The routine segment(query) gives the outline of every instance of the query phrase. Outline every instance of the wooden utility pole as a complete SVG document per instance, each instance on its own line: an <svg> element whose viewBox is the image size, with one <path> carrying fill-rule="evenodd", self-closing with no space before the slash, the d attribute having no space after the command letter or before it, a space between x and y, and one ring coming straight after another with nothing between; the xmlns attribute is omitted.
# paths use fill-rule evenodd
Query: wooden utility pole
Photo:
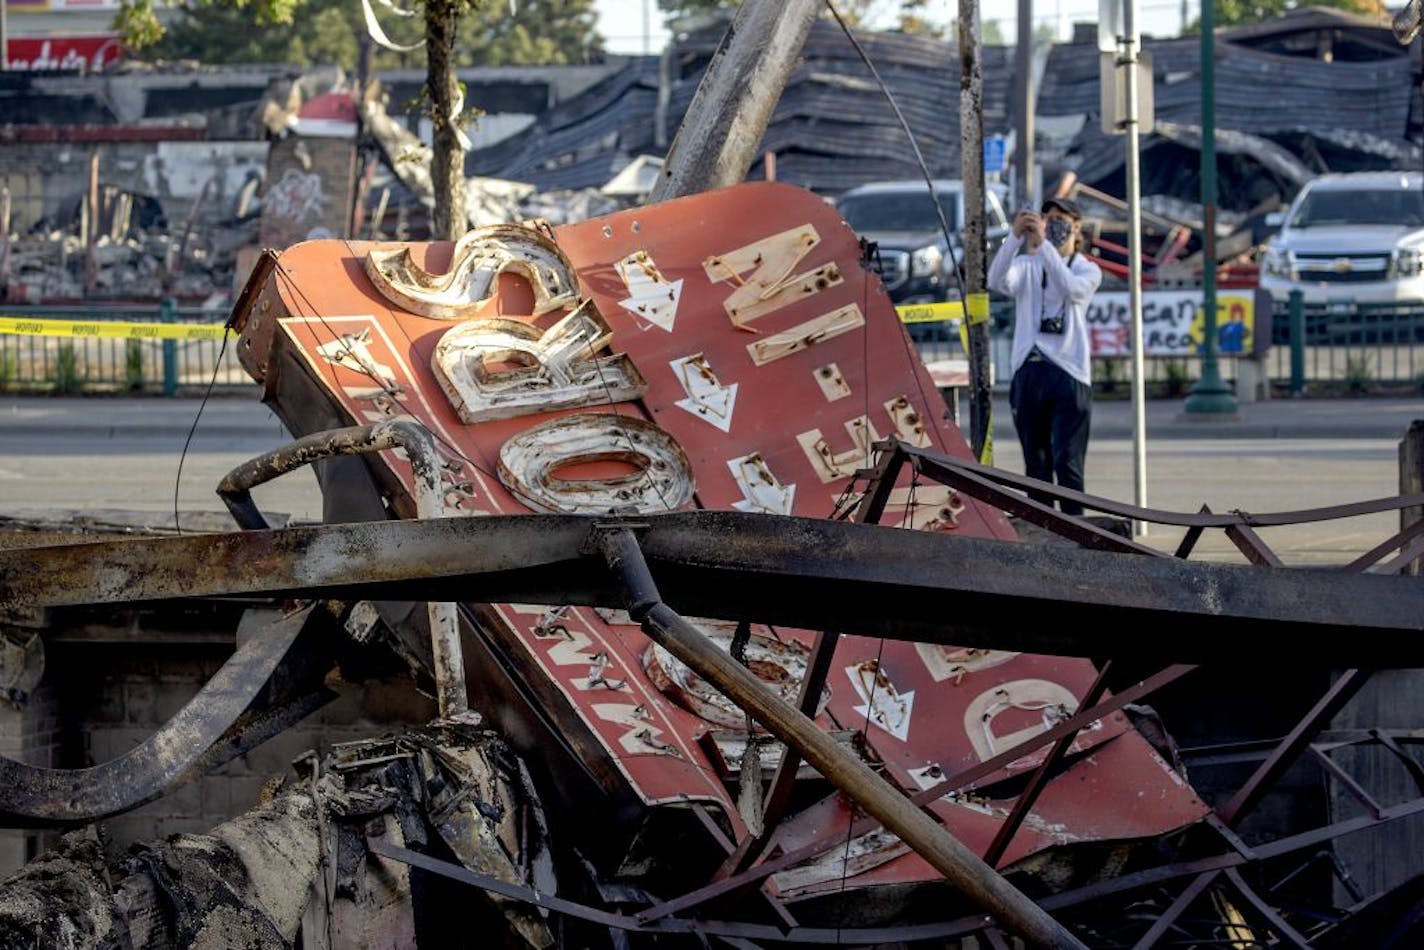
<svg viewBox="0 0 1424 950"><path fill-rule="evenodd" d="M760 152L761 141L781 93L799 57L806 38L823 6L818 0L748 0L740 8L701 81L671 147L661 177L649 200L654 202L740 183Z"/></svg>
<svg viewBox="0 0 1424 950"><path fill-rule="evenodd" d="M989 308L986 280L987 252L985 237L985 189L983 151L983 88L981 58L981 36L978 0L959 0L960 106L961 168L965 224L963 234L964 301L963 316L967 325L967 352L970 380L969 416L971 448L976 459L985 464L992 463Z"/></svg>
<svg viewBox="0 0 1424 950"><path fill-rule="evenodd" d="M87 189L84 198L84 221L86 225L84 229L85 261L85 295L93 295L97 285L97 267L96 250L101 218L99 179L99 155L96 148L91 154L89 163Z"/></svg>
<svg viewBox="0 0 1424 950"><path fill-rule="evenodd" d="M435 240L458 240L468 230L465 207L466 185L464 166L465 152L458 127L463 105L455 68L454 47L462 5L461 0L426 0L424 6L427 65L426 91L433 144L431 166L434 206L431 224L431 238Z"/></svg>
<svg viewBox="0 0 1424 950"><path fill-rule="evenodd" d="M1399 492L1404 495L1424 493L1424 419L1417 419L1412 422L1399 445ZM1400 529L1404 530L1424 518L1424 510L1417 506L1400 509ZM1414 560L1402 573L1417 575L1421 573L1421 560Z"/></svg>

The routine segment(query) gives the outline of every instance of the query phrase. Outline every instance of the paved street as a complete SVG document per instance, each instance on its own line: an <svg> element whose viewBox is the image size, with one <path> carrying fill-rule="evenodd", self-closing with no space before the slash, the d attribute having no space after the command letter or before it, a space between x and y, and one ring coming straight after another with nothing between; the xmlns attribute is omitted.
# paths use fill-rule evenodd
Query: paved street
<svg viewBox="0 0 1424 950"><path fill-rule="evenodd" d="M1396 494L1398 441L1411 418L1424 415L1424 403L1412 400L1281 401L1243 406L1238 420L1187 419L1176 402L1149 402L1148 505L1193 512L1204 502L1216 510L1280 511L1316 507ZM157 513L171 513L180 452L199 405L199 400L11 398L0 402L0 515L45 508L118 508ZM212 487L235 464L287 441L276 416L254 399L224 396L206 405L184 465L178 500L182 510L223 511ZM1340 563L1387 535L1396 521L1391 514L1311 526L1273 529L1264 536L1291 563ZM1131 404L1100 401L1095 408L1094 433L1088 456L1088 491L1125 501L1132 501ZM320 499L311 472L301 470L255 491L263 510L314 520L320 517ZM995 416L998 465L1021 473L1022 462L1006 404L998 404ZM1204 555L1236 561L1235 549L1219 533L1202 541ZM1162 528L1148 538L1153 545L1174 546L1181 532Z"/></svg>
<svg viewBox="0 0 1424 950"><path fill-rule="evenodd" d="M1412 419L1424 417L1424 400L1280 400L1242 405L1236 418L1187 417L1179 400L1147 402L1147 506L1176 511L1197 511L1203 503L1218 511L1278 512L1320 507L1398 494L1398 442ZM1289 563L1337 565L1366 550L1398 528L1395 514L1379 515L1263 531L1262 536ZM1094 405L1093 436L1088 455L1087 491L1118 500L1133 501L1132 411L1130 401L1099 401ZM995 406L996 463L1022 474L1022 460L1006 402ZM1236 562L1243 558L1221 532L1211 532L1200 541L1197 556ZM1182 539L1182 529L1154 528L1146 541L1170 550Z"/></svg>

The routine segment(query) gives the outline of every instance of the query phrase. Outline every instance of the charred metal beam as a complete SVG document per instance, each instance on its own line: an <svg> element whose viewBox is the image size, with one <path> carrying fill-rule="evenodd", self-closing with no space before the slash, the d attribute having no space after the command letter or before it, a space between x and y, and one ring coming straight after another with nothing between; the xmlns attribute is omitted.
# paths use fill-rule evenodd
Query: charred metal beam
<svg viewBox="0 0 1424 950"><path fill-rule="evenodd" d="M922 806L956 790L971 787L980 779L1037 750L1066 736L1071 736L1089 724L1163 687L1196 669L1186 664L1167 668L1087 709L1081 709L1072 716L1037 735L911 796L911 803ZM650 920L677 913L712 900L785 869L817 856L831 846L830 835L838 842L875 831L881 825L871 817L856 820L845 834L836 830L816 841L777 855L748 870L671 899L640 915L643 919Z"/></svg>
<svg viewBox="0 0 1424 950"><path fill-rule="evenodd" d="M888 440L876 446L897 450L918 466L919 460L934 461L937 467L974 475L995 485L1026 492L1030 490L1050 495L1055 499L1077 502L1085 508L1130 520L1139 520L1171 526L1225 529L1237 525L1262 528L1342 519L1424 505L1424 494L1411 494L1369 500L1319 508L1267 513L1239 511L1217 514L1205 507L1195 514L1140 507L1042 482L1006 471L927 449L919 448L897 440ZM1071 518L1059 512L1059 519Z"/></svg>
<svg viewBox="0 0 1424 950"><path fill-rule="evenodd" d="M443 518L444 507L439 458L431 432L413 419L394 419L371 424L314 433L250 460L227 473L216 490L241 528L260 531L270 527L250 496L252 488L304 466L335 457L403 448L411 467L418 518ZM438 704L441 717L449 720L469 713L469 708L456 605L453 601L430 601L427 606Z"/></svg>
<svg viewBox="0 0 1424 950"><path fill-rule="evenodd" d="M1218 812L1223 822L1229 826L1235 827L1267 792L1273 782L1289 768L1317 735L1367 682L1373 670L1363 669L1351 669L1344 672L1278 745L1247 781Z"/></svg>
<svg viewBox="0 0 1424 950"><path fill-rule="evenodd" d="M1247 884L1236 868L1227 868L1223 873L1232 886L1246 901L1253 911L1254 915L1265 921L1277 938L1279 945L1294 947L1298 950L1309 950L1310 941L1287 922L1266 900Z"/></svg>
<svg viewBox="0 0 1424 950"><path fill-rule="evenodd" d="M627 609L649 637L722 692L859 805L897 835L968 898L1035 947L1083 947L1071 933L989 867L939 823L906 800L904 796L818 726L808 716L785 702L747 669L712 644L705 635L664 603L631 526L624 524L599 530L600 547L609 567L625 591Z"/></svg>
<svg viewBox="0 0 1424 950"><path fill-rule="evenodd" d="M793 748L786 747L770 782L763 811L762 834L749 835L718 870L713 880L719 880L745 869L761 854L790 804L800 763L800 756ZM888 451L881 453L869 475L869 486L856 505L853 515L855 522L878 525L907 458L900 452ZM797 708L812 718L826 681L840 635L834 630L817 631L798 694Z"/></svg>
<svg viewBox="0 0 1424 950"><path fill-rule="evenodd" d="M645 517L639 540L668 604L686 614L919 641L1064 655L1130 657L1187 662L1277 662L1309 637L1329 637L1339 645L1330 658L1379 668L1424 666L1424 586L1416 578L1299 570L1262 571L1233 566L1024 545L821 520L731 512L694 512ZM158 600L189 596L245 594L621 606L622 596L599 559L585 547L596 517L544 515L382 522L0 551L0 609Z"/></svg>
<svg viewBox="0 0 1424 950"><path fill-rule="evenodd" d="M776 944L795 944L821 946L892 944L939 937L944 929L944 924L908 924L862 927L821 927L799 926L783 928L771 924L708 919L666 918L647 923L630 914L613 912L566 899L410 850L376 837L369 837L366 843L371 853L513 900L519 900L548 911L630 933L643 934L692 934L703 938L714 936L733 941L758 940ZM975 918L982 924L983 916Z"/></svg>
<svg viewBox="0 0 1424 950"><path fill-rule="evenodd" d="M1200 897L1222 872L1216 871L1208 871L1196 877L1177 897L1139 940L1133 946L1132 950L1150 950L1167 932L1192 903Z"/></svg>
<svg viewBox="0 0 1424 950"><path fill-rule="evenodd" d="M999 829L983 857L986 864L993 867L998 864L1053 773L1077 736L1077 731L1056 739L1043 760L1031 775L1027 785L1017 798L1010 813ZM1091 707L1097 704L1107 689L1107 677L1113 662L1109 660L1103 664L1079 705Z"/></svg>
<svg viewBox="0 0 1424 950"><path fill-rule="evenodd" d="M141 744L119 757L86 769L43 769L0 756L0 815L31 821L80 822L117 814L154 799L185 779L242 753L313 710L333 695L304 692L293 698L271 696L269 681L285 679L281 670L304 664L318 618L311 606L267 626L245 642L182 710Z"/></svg>

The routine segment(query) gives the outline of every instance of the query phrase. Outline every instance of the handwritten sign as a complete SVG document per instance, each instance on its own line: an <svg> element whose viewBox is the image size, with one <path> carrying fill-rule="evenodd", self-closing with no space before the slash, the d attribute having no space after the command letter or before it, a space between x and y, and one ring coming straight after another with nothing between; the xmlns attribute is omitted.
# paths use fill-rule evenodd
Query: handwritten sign
<svg viewBox="0 0 1424 950"><path fill-rule="evenodd" d="M1144 350L1147 356L1182 357L1200 355L1205 342L1205 318L1201 289L1144 292L1142 301ZM1269 307L1258 305L1255 291L1221 291L1217 297L1217 352L1223 355L1257 355L1269 342L1269 323L1258 326L1258 314L1269 320ZM1131 318L1128 293L1123 292L1099 293L1090 304L1087 314L1092 353L1096 358L1131 355Z"/></svg>

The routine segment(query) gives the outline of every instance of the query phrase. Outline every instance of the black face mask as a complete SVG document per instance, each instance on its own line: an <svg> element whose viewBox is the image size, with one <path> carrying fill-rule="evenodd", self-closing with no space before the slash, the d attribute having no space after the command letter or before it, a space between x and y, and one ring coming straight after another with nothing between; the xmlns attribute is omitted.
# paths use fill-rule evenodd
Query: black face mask
<svg viewBox="0 0 1424 950"><path fill-rule="evenodd" d="M1061 248L1067 239L1071 236L1073 227L1072 223L1062 218L1051 217L1046 220L1046 240L1056 248Z"/></svg>

